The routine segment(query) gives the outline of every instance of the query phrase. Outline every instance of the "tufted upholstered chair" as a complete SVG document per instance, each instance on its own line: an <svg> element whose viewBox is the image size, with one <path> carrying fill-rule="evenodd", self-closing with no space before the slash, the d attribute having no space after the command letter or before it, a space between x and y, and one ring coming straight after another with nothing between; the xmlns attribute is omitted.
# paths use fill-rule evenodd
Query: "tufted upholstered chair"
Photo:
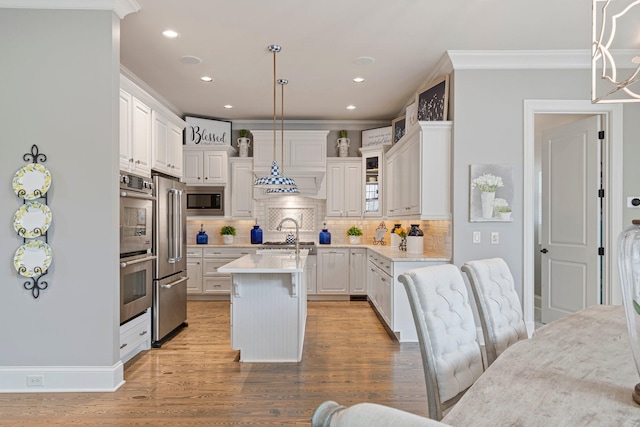
<svg viewBox="0 0 640 427"><path fill-rule="evenodd" d="M311 423L312 427L385 427L447 427L448 425L440 422L397 409L377 404L369 403L361 403L348 407L342 406L333 401L324 401L313 413Z"/></svg>
<svg viewBox="0 0 640 427"><path fill-rule="evenodd" d="M460 271L455 265L448 264L418 268L407 271L397 278L405 287L416 327L421 353L427 391L428 410L429 418L441 421L444 411L455 404L483 372L482 356L476 333L476 326L465 283Z"/></svg>
<svg viewBox="0 0 640 427"><path fill-rule="evenodd" d="M483 332L487 357L487 368L507 348L519 340L527 338L527 331L519 298L515 290L514 279L506 262L500 258L494 258L471 261L464 264L461 269L467 274L477 306Z"/></svg>

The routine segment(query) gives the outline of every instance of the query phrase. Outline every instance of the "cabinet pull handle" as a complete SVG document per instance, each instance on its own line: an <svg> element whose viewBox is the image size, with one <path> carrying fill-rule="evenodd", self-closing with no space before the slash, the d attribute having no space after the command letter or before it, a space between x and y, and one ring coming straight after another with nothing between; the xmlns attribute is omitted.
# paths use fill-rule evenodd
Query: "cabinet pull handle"
<svg viewBox="0 0 640 427"><path fill-rule="evenodd" d="M143 336L147 334L147 332L149 331L145 330L141 332L140 331L139 336Z"/></svg>
<svg viewBox="0 0 640 427"><path fill-rule="evenodd" d="M122 349L128 345L129 344L125 343L121 345L120 348L121 349Z"/></svg>

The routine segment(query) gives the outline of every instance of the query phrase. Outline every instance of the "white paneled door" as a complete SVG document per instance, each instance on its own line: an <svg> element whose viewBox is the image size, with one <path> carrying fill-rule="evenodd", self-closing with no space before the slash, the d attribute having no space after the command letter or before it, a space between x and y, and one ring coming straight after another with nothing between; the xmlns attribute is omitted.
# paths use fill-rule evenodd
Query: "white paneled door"
<svg viewBox="0 0 640 427"><path fill-rule="evenodd" d="M541 297L541 319L544 324L589 306L600 303L600 258L598 251L601 240L601 214L599 193L600 185L600 143L598 137L600 117L594 116L543 132L542 137L542 220L541 246L542 258Z"/></svg>

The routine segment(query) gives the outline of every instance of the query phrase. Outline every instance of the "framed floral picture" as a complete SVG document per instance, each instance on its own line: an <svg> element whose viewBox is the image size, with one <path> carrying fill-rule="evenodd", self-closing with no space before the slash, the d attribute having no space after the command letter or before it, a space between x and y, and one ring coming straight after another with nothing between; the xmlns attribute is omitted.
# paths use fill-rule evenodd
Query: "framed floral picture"
<svg viewBox="0 0 640 427"><path fill-rule="evenodd" d="M513 217L512 205L514 195L513 172L513 166L501 164L489 164L485 165L470 165L470 222L513 222Z"/></svg>
<svg viewBox="0 0 640 427"><path fill-rule="evenodd" d="M405 115L397 118L392 121L392 136L393 144L395 144L404 136L406 129L406 124Z"/></svg>
<svg viewBox="0 0 640 427"><path fill-rule="evenodd" d="M416 96L417 116L417 121L442 121L447 120L448 98L448 75L446 75L434 80L419 90Z"/></svg>

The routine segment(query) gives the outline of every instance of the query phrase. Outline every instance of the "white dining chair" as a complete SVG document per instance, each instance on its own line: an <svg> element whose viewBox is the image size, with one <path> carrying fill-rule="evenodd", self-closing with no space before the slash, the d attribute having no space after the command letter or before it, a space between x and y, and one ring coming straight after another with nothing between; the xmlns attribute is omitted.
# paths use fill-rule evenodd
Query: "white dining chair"
<svg viewBox="0 0 640 427"><path fill-rule="evenodd" d="M422 359L427 391L428 413L429 417L438 421L442 419L443 412L455 404L483 372L482 356L476 333L476 326L465 283L460 270L454 265L446 264L434 266L423 267L407 271L398 278L405 288L416 327Z"/></svg>
<svg viewBox="0 0 640 427"><path fill-rule="evenodd" d="M493 258L466 262L461 269L468 277L477 308L482 328L485 344L485 349L487 357L486 366L490 366L496 358L510 346L520 340L528 338L527 331L519 298L515 290L514 279L508 266L502 258Z"/></svg>

